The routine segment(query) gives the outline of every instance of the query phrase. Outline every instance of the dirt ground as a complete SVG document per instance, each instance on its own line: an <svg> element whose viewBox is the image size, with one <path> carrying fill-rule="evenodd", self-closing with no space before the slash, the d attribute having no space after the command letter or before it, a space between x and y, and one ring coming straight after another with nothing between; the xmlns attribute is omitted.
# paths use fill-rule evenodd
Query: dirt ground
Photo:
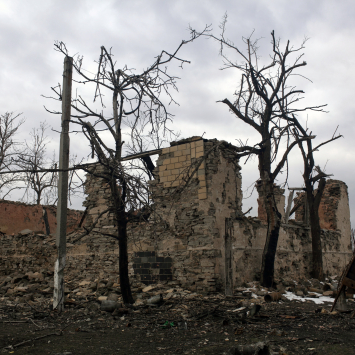
<svg viewBox="0 0 355 355"><path fill-rule="evenodd" d="M266 341L269 345L272 354L294 354L351 355L355 353L355 318L352 317L355 304L350 300L348 313L329 313L331 303L318 305L310 301L302 302L282 300L278 302L253 304L253 300L246 301L233 297L217 295L190 299L184 298L166 301L159 307L144 306L129 308L121 308L112 313L101 311L96 302L90 300L82 303L68 302L65 312L60 313L50 310L50 300L40 304L21 303L13 304L0 304L0 348L2 353L43 355L116 354L234 354L234 347L243 344L253 344L259 341Z"/></svg>

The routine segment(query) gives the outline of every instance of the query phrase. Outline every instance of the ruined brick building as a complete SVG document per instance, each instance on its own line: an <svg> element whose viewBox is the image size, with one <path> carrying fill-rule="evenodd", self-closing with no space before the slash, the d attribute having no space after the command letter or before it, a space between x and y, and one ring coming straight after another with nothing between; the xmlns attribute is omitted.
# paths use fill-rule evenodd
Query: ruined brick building
<svg viewBox="0 0 355 355"><path fill-rule="evenodd" d="M148 221L129 225L130 276L147 284L158 281L169 281L192 290L203 291L225 291L231 295L235 287L259 277L262 256L267 228L265 214L260 198L257 218L247 217L242 213L242 177L231 146L226 142L195 137L172 143L170 147L161 150L154 173L155 179L149 182L154 211ZM93 279L118 278L118 245L114 239L103 235L113 230L113 217L107 213L100 218L93 233L77 241L76 233L68 235L66 276L71 279L89 278ZM346 183L335 180L328 180L320 208L324 272L329 275L340 274L352 254L350 243L350 216ZM285 219L281 229L275 265L275 279L287 278L297 280L309 277L311 266L311 243L310 230L307 224L307 213L303 207L296 211L295 219ZM52 270L56 254L54 237L40 234L32 236L1 236L0 273ZM86 226L90 225L107 207L110 191L101 179L88 175L86 186L87 197L84 204L87 208ZM277 198L280 212L285 213L285 198L281 189Z"/></svg>
<svg viewBox="0 0 355 355"><path fill-rule="evenodd" d="M253 280L259 276L262 254L266 233L266 221L265 212L260 202L258 218L244 217L242 210L241 170L228 143L194 137L173 143L169 148L162 149L154 173L155 179L150 182L151 197L154 202L154 213L147 222L130 226L129 246L131 275L147 283L166 280L173 280L190 289L211 291L227 289L228 293L243 282ZM350 243L350 216L346 184L340 181L328 180L320 208L323 250L324 272L330 275L339 274L352 255ZM275 279L284 277L296 279L308 278L311 268L311 243L310 230L305 220L303 208L297 211L295 219L282 224L275 267ZM106 208L105 202L109 191L99 179L91 178L87 181L86 190L88 197L85 203L89 211L88 223ZM112 217L105 215L96 231L112 229ZM281 189L278 198L280 211L284 215L285 198Z"/></svg>

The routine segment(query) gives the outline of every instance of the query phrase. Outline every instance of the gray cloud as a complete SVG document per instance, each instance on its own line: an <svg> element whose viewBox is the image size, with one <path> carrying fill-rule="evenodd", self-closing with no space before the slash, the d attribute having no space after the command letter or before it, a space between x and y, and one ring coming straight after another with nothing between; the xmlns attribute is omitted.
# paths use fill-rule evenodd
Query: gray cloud
<svg viewBox="0 0 355 355"><path fill-rule="evenodd" d="M270 33L273 29L285 44L288 39L296 46L300 44L305 36L310 37L306 45L304 58L308 64L301 73L311 79L313 83L295 78L297 85L305 91L304 105L328 103L329 114L310 113L307 118L310 129L316 134L319 141L329 138L338 124L344 138L321 150L316 160L338 179L344 180L349 186L351 210L355 211L355 180L351 171L354 161L352 138L355 134L353 120L354 110L355 74L352 67L355 50L352 44L355 33L354 23L355 5L352 1L335 2L330 0L286 2L281 0L271 2L266 0L242 1L183 0L175 1L149 0L115 1L103 0L99 2L91 0L38 1L0 0L0 112L11 111L23 112L26 119L20 138L25 140L30 129L45 120L57 131L60 126L60 117L48 114L42 107L59 108L58 104L42 97L51 94L50 87L62 81L63 56L53 50L54 40L63 40L72 54L79 53L84 55L84 66L90 70L95 70L94 60L98 58L101 44L112 48L118 63L141 70L148 66L162 49L173 51L182 39L189 38L188 25L200 30L207 24L212 24L214 33L219 34L218 25L224 13L228 12L227 36L240 46L242 36L247 36L254 30L255 38L264 37L260 42L261 60L267 61L270 50ZM239 80L238 72L231 70L220 71L222 61L218 54L218 44L211 40L201 39L181 49L181 57L192 61L182 69L173 66L169 69L180 77L179 90L174 96L181 106L171 106L171 111L175 114L174 129L181 130L184 137L205 133L205 137L223 139L235 143L237 138L248 139L252 142L258 139L254 132L229 113L225 105L215 102L226 97L233 99L233 91ZM293 152L289 185L300 185L302 166L298 153ZM243 166L243 187L248 187L257 177L257 163L253 161ZM72 152L82 152L87 149L87 142L74 136L72 140ZM51 149L58 149L58 134L51 132ZM245 207L255 204L255 196L244 202ZM84 92L92 101L92 95L86 88Z"/></svg>

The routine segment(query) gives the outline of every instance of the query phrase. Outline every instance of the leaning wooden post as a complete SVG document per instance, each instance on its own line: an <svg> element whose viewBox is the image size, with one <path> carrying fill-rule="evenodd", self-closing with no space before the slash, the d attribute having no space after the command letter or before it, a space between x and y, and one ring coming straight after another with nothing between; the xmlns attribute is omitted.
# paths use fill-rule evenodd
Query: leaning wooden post
<svg viewBox="0 0 355 355"><path fill-rule="evenodd" d="M66 259L66 235L67 213L68 183L68 170L62 171L69 168L69 124L71 109L72 68L73 64L73 58L66 55L64 62L63 82L62 101L62 113L61 124L62 128L60 140L59 172L58 193L57 216L56 244L58 252L58 257L55 263L54 278L54 285L53 308L61 312L64 310L64 270Z"/></svg>

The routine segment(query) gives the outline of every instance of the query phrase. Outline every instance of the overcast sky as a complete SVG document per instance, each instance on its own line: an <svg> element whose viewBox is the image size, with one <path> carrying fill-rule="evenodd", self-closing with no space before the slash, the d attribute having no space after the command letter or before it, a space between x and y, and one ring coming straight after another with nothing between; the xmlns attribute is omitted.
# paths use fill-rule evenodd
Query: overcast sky
<svg viewBox="0 0 355 355"><path fill-rule="evenodd" d="M183 39L189 39L188 26L202 30L206 24L211 24L215 35L219 34L218 26L224 14L228 12L227 37L239 46L242 36L248 36L254 31L255 38L264 37L260 42L260 53L265 61L270 51L270 34L273 29L284 45L288 39L295 46L300 45L305 36L309 38L304 51L307 64L300 72L312 81L297 81L298 88L305 91L304 105L328 104L327 109L329 113L322 114L308 113L308 125L315 135L318 142L330 138L338 125L343 138L324 147L316 155L316 162L336 179L345 181L348 185L351 210L355 212L355 184L353 144L354 132L353 117L355 110L355 71L353 67L355 48L353 44L355 36L355 2L351 0L336 1L326 0L271 1L257 0L240 1L184 0L136 0L124 1L60 0L0 0L0 114L9 111L22 112L26 120L18 136L19 140L27 139L30 130L44 120L56 131L60 126L60 117L47 113L42 106L59 110L57 104L40 95L51 95L50 88L62 81L63 55L53 50L55 40L65 41L70 54L81 53L84 57L84 68L94 71L94 60L98 59L101 45L111 48L120 67L126 65L139 71L152 63L161 50L173 51ZM255 133L230 113L225 105L216 101L226 98L233 99L233 91L240 79L240 74L232 70L221 71L222 60L218 53L218 44L212 40L200 39L183 47L179 56L192 62L182 69L173 66L172 71L182 79L178 82L179 92L173 95L181 106L170 107L176 118L171 127L186 137L204 134L205 138L223 139L235 144L237 138L254 140ZM302 165L299 155L296 150L291 156L289 187L302 186ZM247 165L242 165L243 189L246 197L258 175L256 161L248 161ZM80 155L89 153L86 140L74 136L71 140L71 152ZM47 131L51 138L49 150L58 152L58 133ZM244 210L255 205L256 194L243 201ZM76 202L74 208L80 208L80 203Z"/></svg>

